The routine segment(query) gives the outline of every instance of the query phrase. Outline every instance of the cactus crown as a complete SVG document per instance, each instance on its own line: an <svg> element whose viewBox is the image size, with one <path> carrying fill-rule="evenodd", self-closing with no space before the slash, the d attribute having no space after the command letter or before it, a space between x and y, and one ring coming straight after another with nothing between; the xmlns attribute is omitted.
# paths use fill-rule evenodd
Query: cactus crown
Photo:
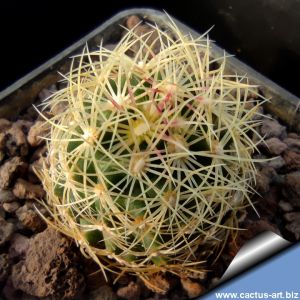
<svg viewBox="0 0 300 300"><path fill-rule="evenodd" d="M64 233L75 238L82 250L97 261L102 269L120 269L138 274L142 278L159 271L184 272L201 272L200 261L222 244L235 225L236 213L249 201L249 193L255 177L255 169L251 154L257 148L251 137L257 134L255 130L257 123L253 118L257 112L257 105L247 106L248 93L252 90L246 78L225 73L226 57L212 58L209 39L205 35L195 39L189 35L183 35L171 20L170 33L153 26L153 31L140 36L130 29L113 51L101 47L93 53L86 48L82 54L74 58L70 72L65 78L68 84L43 105L53 111L62 103L65 105L63 110L47 120L51 125L51 133L47 142L49 155L39 173L48 194L48 205L53 218L52 223ZM159 51L154 50L159 43Z"/></svg>

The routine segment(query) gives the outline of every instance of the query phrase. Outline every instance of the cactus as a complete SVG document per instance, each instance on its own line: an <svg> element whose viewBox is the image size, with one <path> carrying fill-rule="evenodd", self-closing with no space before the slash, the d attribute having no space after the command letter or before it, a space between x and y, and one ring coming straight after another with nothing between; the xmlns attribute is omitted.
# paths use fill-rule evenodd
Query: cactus
<svg viewBox="0 0 300 300"><path fill-rule="evenodd" d="M206 35L196 39L189 35L183 35L171 19L168 32L153 25L152 31L141 36L136 35L134 30L129 30L113 51L101 47L93 52L86 47L82 53L73 59L70 72L65 77L68 85L56 93L44 103L44 109L49 108L52 112L63 103L64 109L45 120L51 125L50 135L47 139L48 156L38 173L49 196L46 204L52 216L51 224L64 233L75 239L83 253L94 259L103 271L126 272L137 274L147 283L152 274L169 271L175 274L185 273L189 276L201 276L208 256L215 256L224 245L229 234L237 230L237 212L249 204L256 171L251 154L257 149L253 137L261 138L254 128L259 124L256 117L258 105L254 99L249 106L248 94L255 92L245 77L225 73L227 57L211 58L211 42ZM153 45L159 43L160 51L155 51ZM155 37L150 44L148 39L153 33Z"/></svg>

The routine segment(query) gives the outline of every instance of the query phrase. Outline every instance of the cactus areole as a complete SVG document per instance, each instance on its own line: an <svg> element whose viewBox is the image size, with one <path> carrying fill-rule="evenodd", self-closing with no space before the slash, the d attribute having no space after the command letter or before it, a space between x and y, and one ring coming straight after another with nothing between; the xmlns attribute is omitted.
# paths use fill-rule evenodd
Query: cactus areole
<svg viewBox="0 0 300 300"><path fill-rule="evenodd" d="M51 126L51 132L47 140L48 154L43 167L38 172L48 196L46 205L51 213L51 223L64 233L74 238L82 251L97 262L103 271L126 272L136 274L146 281L153 274L166 271L189 276L201 276L208 256L216 256L230 234L237 229L237 212L249 204L256 170L251 156L256 147L252 136L260 137L255 130L258 104L253 100L247 100L249 93L255 93L246 78L226 73L226 56L213 59L210 47L211 41L204 35L196 39L181 32L171 19L168 30L164 31L154 25L152 31L141 36L136 34L134 29L128 31L113 51L101 47L93 52L85 48L82 54L74 57L69 74L65 75L67 85L48 99L44 104L54 115L45 119Z"/></svg>

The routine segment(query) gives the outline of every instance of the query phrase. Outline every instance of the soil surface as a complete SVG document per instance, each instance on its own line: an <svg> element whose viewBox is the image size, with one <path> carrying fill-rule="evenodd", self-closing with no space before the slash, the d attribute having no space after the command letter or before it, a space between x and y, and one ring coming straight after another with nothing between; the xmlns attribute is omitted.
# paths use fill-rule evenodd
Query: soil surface
<svg viewBox="0 0 300 300"><path fill-rule="evenodd" d="M0 118L0 298L12 300L17 299L29 300L40 299L87 299L98 300L129 299L133 300L144 299L150 300L187 299L196 297L209 289L222 275L240 247L248 240L261 232L270 230L291 241L300 240L300 135L288 129L273 116L266 115L261 117L260 133L266 137L265 143L259 145L260 153L255 154L255 158L273 158L257 164L258 171L256 188L259 194L252 197L259 217L250 206L240 217L241 228L248 228L239 234L237 240L229 242L217 263L212 265L203 279L197 281L183 277L180 279L169 274L157 276L156 280L168 290L167 295L159 295L146 288L142 281L129 275L124 275L114 284L115 276L109 273L109 283L107 283L93 261L83 256L74 242L47 226L39 212L47 217L47 212L36 199L43 199L45 192L33 171L41 162L41 157L47 154L44 141L39 137L44 135L48 129L31 106L14 122ZM37 103L59 88L59 83L42 91L36 101ZM131 17L127 23L128 27L134 27L138 21L137 17ZM137 34L143 34L150 28L142 24L137 29Z"/></svg>

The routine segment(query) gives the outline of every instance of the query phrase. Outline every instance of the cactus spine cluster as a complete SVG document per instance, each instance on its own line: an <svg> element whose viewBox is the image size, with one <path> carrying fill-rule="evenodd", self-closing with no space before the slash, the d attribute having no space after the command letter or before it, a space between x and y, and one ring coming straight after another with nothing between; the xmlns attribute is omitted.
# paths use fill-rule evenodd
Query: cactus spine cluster
<svg viewBox="0 0 300 300"><path fill-rule="evenodd" d="M255 132L257 107L256 102L249 106L247 99L252 88L244 77L225 74L226 57L211 58L211 41L205 36L196 39L181 32L171 20L168 32L153 25L153 31L141 36L136 35L134 29L128 31L113 51L101 47L93 53L86 48L82 54L74 58L70 73L65 76L68 85L52 96L44 105L52 111L62 104L65 108L46 120L52 127L47 143L49 155L39 173L48 195L47 204L52 216L52 224L64 233L74 238L80 246L83 252L97 261L102 270L127 271L138 275L145 280L153 273L168 271L178 274L183 272L195 275L202 270L201 262L224 243L229 233L234 230L237 212L250 202L249 196L255 176L255 167L251 155L256 148L252 135L259 135ZM160 45L159 51L153 50L156 44Z"/></svg>

